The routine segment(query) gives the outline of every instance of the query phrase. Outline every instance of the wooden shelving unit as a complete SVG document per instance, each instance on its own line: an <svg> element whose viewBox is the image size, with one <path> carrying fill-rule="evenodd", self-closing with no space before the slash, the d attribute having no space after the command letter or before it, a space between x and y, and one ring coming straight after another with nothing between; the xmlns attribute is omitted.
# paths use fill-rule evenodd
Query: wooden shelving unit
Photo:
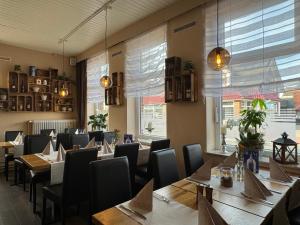
<svg viewBox="0 0 300 225"><path fill-rule="evenodd" d="M8 111L9 109L8 93L8 89L6 88L0 88L0 111Z"/></svg>
<svg viewBox="0 0 300 225"><path fill-rule="evenodd" d="M166 62L165 77L165 103L176 102L197 102L198 98L198 84L197 77L195 72L187 71L182 72L181 67L182 61L181 63L181 58L177 57L166 58L165 64Z"/></svg>
<svg viewBox="0 0 300 225"><path fill-rule="evenodd" d="M123 104L124 92L124 74L121 72L114 72L116 73L112 73L111 77L112 81L112 87L107 89L105 89L105 104L108 105L116 105L118 106Z"/></svg>
<svg viewBox="0 0 300 225"><path fill-rule="evenodd" d="M9 87L7 91L7 101L0 100L0 111L22 112L29 111L36 112L69 112L73 111L72 83L71 81L61 80L57 79L58 77L58 69L51 69L47 70L41 69L36 69L36 76L31 76L25 73L19 72L9 72ZM63 98L59 96L59 89L64 85L68 90L68 96ZM68 104L67 108L64 107L63 104ZM3 91L0 90L0 96Z"/></svg>

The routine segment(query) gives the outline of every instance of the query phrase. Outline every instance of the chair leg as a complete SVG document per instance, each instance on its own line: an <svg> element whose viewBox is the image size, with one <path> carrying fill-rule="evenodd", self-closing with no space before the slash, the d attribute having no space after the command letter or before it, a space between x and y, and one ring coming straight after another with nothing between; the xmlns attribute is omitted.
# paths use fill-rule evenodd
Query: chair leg
<svg viewBox="0 0 300 225"><path fill-rule="evenodd" d="M30 183L30 196L29 200L31 203L32 199L32 190L33 186L31 181Z"/></svg>
<svg viewBox="0 0 300 225"><path fill-rule="evenodd" d="M18 175L17 177L18 173L18 167L15 163L14 168L14 184L17 185L18 185L17 178L18 180Z"/></svg>
<svg viewBox="0 0 300 225"><path fill-rule="evenodd" d="M8 177L9 163L8 161L5 157L5 173L6 181L8 181Z"/></svg>
<svg viewBox="0 0 300 225"><path fill-rule="evenodd" d="M23 182L23 190L26 191L26 171L24 167L22 172Z"/></svg>
<svg viewBox="0 0 300 225"><path fill-rule="evenodd" d="M64 207L65 206L61 205L61 221L62 225L65 225L65 212Z"/></svg>
<svg viewBox="0 0 300 225"><path fill-rule="evenodd" d="M33 182L32 184L32 188L33 202L33 213L36 213L36 183Z"/></svg>
<svg viewBox="0 0 300 225"><path fill-rule="evenodd" d="M42 225L45 225L46 218L46 214L47 200L45 196L43 196L43 203L42 218Z"/></svg>

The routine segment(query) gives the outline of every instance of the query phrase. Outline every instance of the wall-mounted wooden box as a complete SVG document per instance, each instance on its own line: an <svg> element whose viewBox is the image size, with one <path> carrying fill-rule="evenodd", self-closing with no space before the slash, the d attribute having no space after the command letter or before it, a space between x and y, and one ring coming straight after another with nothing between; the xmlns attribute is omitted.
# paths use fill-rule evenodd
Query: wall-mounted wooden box
<svg viewBox="0 0 300 225"><path fill-rule="evenodd" d="M114 74L113 72L111 76L112 82L112 87L107 89L105 89L105 104L108 105L118 105L118 106L123 104L124 92L123 87L124 89L124 74L121 72L117 73L116 71Z"/></svg>

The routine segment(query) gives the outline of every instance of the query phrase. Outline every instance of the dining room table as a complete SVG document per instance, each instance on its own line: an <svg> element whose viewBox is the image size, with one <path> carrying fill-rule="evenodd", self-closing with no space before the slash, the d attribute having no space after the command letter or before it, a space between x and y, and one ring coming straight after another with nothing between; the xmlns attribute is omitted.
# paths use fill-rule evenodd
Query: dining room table
<svg viewBox="0 0 300 225"><path fill-rule="evenodd" d="M184 206L194 210L196 214L198 210L197 201L197 187L200 185L209 186L213 189L212 200L212 206L227 223L231 225L248 225L269 224L270 220L271 220L273 224L278 224L282 225L286 224L287 215L285 213L286 207L286 200L290 195L293 188L298 185L298 189L299 187L298 177L291 183L286 183L267 179L269 172L268 170L260 170L260 174L256 175L268 189L272 191L273 197L268 201L258 200L249 198L234 192L232 188L220 188L220 179L217 174L217 169L215 168L211 171L213 179L218 180L218 183L214 182L210 185L208 185L209 181L202 184L189 179L190 178L185 178L153 192L153 200L156 194L162 196L174 205ZM118 206L116 206L97 213L92 216L92 221L94 225L134 225L141 224L141 222L134 219L134 216L130 216L122 211ZM163 218L165 210L152 210L153 212L160 214L159 217ZM145 221L144 225L156 225L156 223L151 223L151 221ZM190 212L185 215L187 219L191 216ZM175 216L173 224L178 224L176 217ZM172 206L169 204L165 204L165 209ZM243 180L239 180L239 185L243 185ZM198 225L197 220L195 220L196 222L191 224ZM150 218L155 217L155 215L151 215ZM153 205L153 209L155 209L155 205ZM174 213L176 216L176 212L174 209ZM180 217L184 217L184 215L180 215ZM164 223L159 224L164 225Z"/></svg>
<svg viewBox="0 0 300 225"><path fill-rule="evenodd" d="M6 155L7 153L8 155L9 149L14 148L14 144L10 142L7 142L3 141L5 142L0 142L0 149L4 150Z"/></svg>

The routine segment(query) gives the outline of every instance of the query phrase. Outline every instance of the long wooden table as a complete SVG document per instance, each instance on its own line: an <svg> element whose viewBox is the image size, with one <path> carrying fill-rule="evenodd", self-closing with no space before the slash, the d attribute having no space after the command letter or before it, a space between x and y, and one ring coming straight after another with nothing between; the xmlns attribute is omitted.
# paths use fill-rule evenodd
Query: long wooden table
<svg viewBox="0 0 300 225"><path fill-rule="evenodd" d="M231 225L254 225L267 223L272 216L273 210L276 205L273 206L253 201L243 197L233 195L220 191L214 189L213 194L213 206L220 215ZM177 202L193 209L197 210L196 199L196 184L184 179L173 184L156 191L159 194L168 198L172 201ZM139 224L115 207L103 211L92 215L92 220L95 225L135 225ZM286 185L278 183L273 183L268 185L271 186L273 190L281 192L281 194L277 194L278 199L283 199L284 197L290 189L290 187Z"/></svg>
<svg viewBox="0 0 300 225"><path fill-rule="evenodd" d="M0 142L0 149L3 149L5 152L6 155L11 147L12 149L14 146L12 143L8 142Z"/></svg>

